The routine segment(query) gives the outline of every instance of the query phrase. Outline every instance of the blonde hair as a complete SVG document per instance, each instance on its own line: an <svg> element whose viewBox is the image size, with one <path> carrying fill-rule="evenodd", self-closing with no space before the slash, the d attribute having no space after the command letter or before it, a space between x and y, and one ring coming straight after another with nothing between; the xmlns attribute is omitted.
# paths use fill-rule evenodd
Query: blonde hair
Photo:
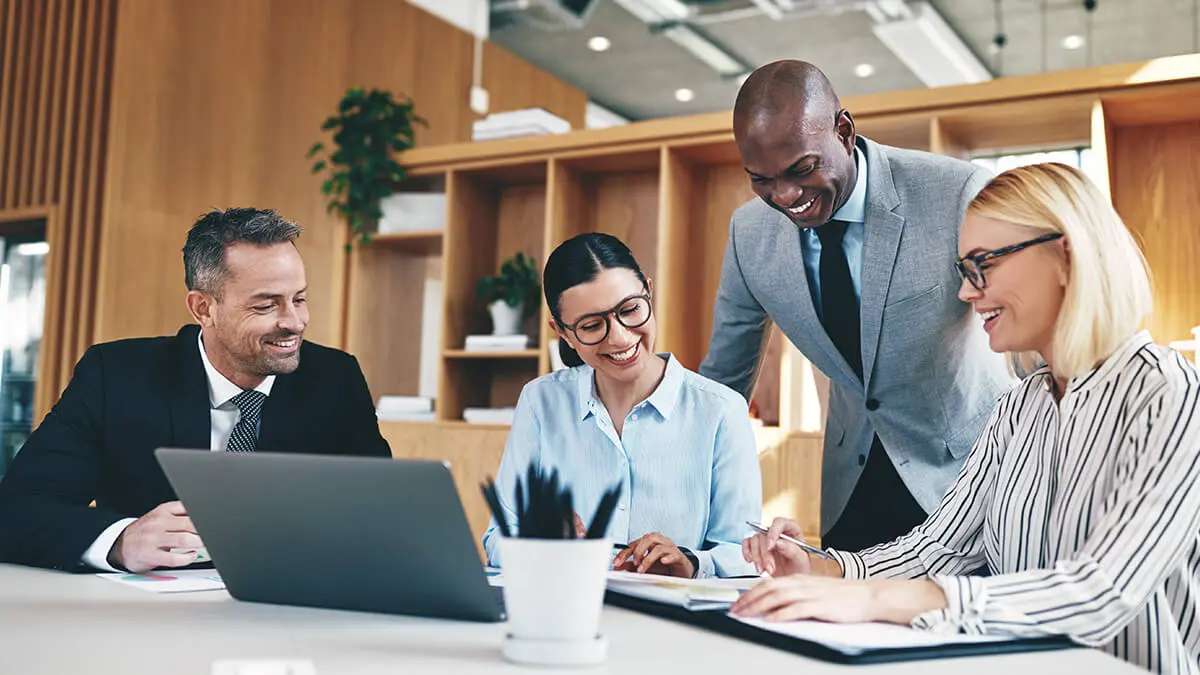
<svg viewBox="0 0 1200 675"><path fill-rule="evenodd" d="M1152 310L1152 295L1148 268L1140 248L1107 197L1081 171L1061 163L1044 163L1013 168L994 177L969 204L967 213L1007 222L1040 234L1063 233L1069 270L1065 294L1052 339L1054 376L1070 378L1084 374L1110 355L1141 327ZM1017 373L1029 373L1042 363L1039 355L1032 353L1010 354L1011 365Z"/></svg>

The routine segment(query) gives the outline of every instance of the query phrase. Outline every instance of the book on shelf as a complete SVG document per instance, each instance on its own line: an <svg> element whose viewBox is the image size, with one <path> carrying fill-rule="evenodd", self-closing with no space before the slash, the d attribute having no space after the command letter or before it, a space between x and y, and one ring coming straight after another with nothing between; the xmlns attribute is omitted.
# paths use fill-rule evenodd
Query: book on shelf
<svg viewBox="0 0 1200 675"><path fill-rule="evenodd" d="M561 134L572 130L569 122L541 108L531 108L490 114L485 119L474 121L472 139L478 141L536 135Z"/></svg>
<svg viewBox="0 0 1200 675"><path fill-rule="evenodd" d="M377 408L377 417L383 421L434 421L435 417L432 398L424 396L381 396Z"/></svg>
<svg viewBox="0 0 1200 675"><path fill-rule="evenodd" d="M527 349L530 341L529 336L520 334L499 336L491 335L467 335L463 349L467 351L517 351Z"/></svg>
<svg viewBox="0 0 1200 675"><path fill-rule="evenodd" d="M464 409L463 414L464 421L473 424L481 424L504 425L511 426L515 412L515 408L510 407L506 408L473 408L469 407Z"/></svg>

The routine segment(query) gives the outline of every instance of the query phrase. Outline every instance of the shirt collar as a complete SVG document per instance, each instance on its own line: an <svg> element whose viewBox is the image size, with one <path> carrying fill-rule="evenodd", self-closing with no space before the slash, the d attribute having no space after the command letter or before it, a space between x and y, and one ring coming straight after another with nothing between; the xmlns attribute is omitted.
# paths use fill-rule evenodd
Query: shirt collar
<svg viewBox="0 0 1200 675"><path fill-rule="evenodd" d="M664 419L669 418L678 400L684 377L685 370L671 353L658 354L666 359L666 366L662 380L644 403L653 406ZM578 419L583 420L594 413L598 407L603 405L599 398L595 384L595 371L589 365L580 367L581 372L577 382L578 399L580 403Z"/></svg>
<svg viewBox="0 0 1200 675"><path fill-rule="evenodd" d="M846 222L859 223L865 223L865 204L867 193L867 187L868 169L865 154L855 145L855 155L857 170L857 177L855 185L848 199L837 212L833 215L832 219Z"/></svg>
<svg viewBox="0 0 1200 675"><path fill-rule="evenodd" d="M201 357L206 373L211 406L214 410L224 405L244 390L230 381L215 368L207 356L204 346L202 332L201 330L198 334L198 345ZM275 375L269 375L254 389L269 397L275 379Z"/></svg>
<svg viewBox="0 0 1200 675"><path fill-rule="evenodd" d="M1074 394L1091 389L1103 383L1122 371L1133 358L1137 352L1153 342L1148 331L1143 330L1136 333L1128 339L1101 363L1084 374L1072 378L1067 382L1066 389L1067 393ZM1053 386L1053 376L1049 366L1043 365L1033 373L1043 378L1043 386L1050 392Z"/></svg>

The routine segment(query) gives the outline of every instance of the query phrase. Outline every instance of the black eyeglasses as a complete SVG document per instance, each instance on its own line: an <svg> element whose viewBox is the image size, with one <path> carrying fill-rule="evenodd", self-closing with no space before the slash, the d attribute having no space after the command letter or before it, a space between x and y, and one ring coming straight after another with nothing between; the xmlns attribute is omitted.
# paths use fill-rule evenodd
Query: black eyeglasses
<svg viewBox="0 0 1200 675"><path fill-rule="evenodd" d="M978 290L984 290L987 285L983 265L989 261L1018 252L1029 247L1061 238L1063 233L1050 233L1030 240L1009 246L964 257L957 260L955 264L958 272Z"/></svg>
<svg viewBox="0 0 1200 675"><path fill-rule="evenodd" d="M609 316L613 316L624 328L633 329L644 325L651 317L651 298L647 293L627 298L612 309L602 312L584 315L572 324L558 324L565 330L570 330L581 344L590 346L602 343L608 336L611 324Z"/></svg>

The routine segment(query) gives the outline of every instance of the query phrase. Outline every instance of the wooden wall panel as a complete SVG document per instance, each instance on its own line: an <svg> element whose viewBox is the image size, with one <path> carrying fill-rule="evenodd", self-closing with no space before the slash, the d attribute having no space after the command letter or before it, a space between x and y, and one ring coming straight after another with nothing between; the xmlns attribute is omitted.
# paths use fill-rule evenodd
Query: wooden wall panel
<svg viewBox="0 0 1200 675"><path fill-rule="evenodd" d="M100 226L100 199L105 181L104 156L117 0L0 0L0 213L39 210L54 214L47 234L51 249L47 263L47 307L35 404L37 417L44 415L70 377L75 362L89 343L95 314L92 296L96 285L96 242Z"/></svg>
<svg viewBox="0 0 1200 675"><path fill-rule="evenodd" d="M310 174L304 151L322 136L319 126L349 86L379 87L411 96L429 126L416 131L419 146L469 140L474 116L468 106L474 40L469 35L401 0L120 0L112 112L109 190L106 196L98 313L94 334L96 340L172 332L186 319L179 252L189 225L208 208L251 205L274 208L306 228L299 244L306 263L313 311L308 336L315 341L341 345L345 305L344 224L326 213L319 178ZM495 110L539 105L573 122L583 122L586 96L497 48L485 44L484 78Z"/></svg>
<svg viewBox="0 0 1200 675"><path fill-rule="evenodd" d="M1161 343L1189 338L1191 328L1200 324L1200 286L1197 282L1196 257L1200 249L1200 229L1194 225L1200 209L1200 194L1196 187L1200 182L1200 121L1182 123L1131 127L1112 127L1112 155L1109 159L1112 195L1115 206L1142 246L1153 276L1155 295L1155 311L1149 326L1155 340Z"/></svg>

